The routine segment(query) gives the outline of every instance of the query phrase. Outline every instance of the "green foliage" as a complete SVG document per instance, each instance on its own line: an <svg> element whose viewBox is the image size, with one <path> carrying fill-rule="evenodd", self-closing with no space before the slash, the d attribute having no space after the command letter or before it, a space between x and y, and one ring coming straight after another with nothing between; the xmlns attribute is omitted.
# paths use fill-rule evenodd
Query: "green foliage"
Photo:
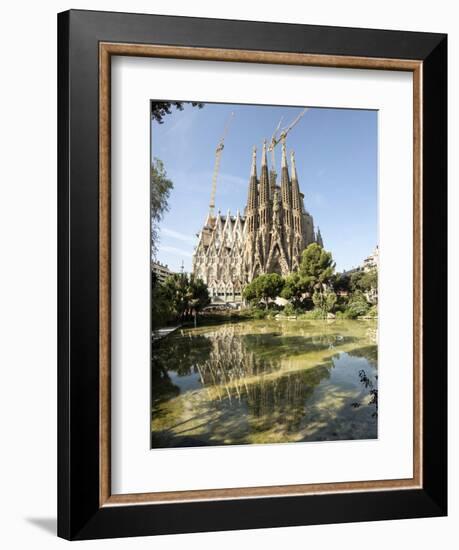
<svg viewBox="0 0 459 550"><path fill-rule="evenodd" d="M151 224L151 249L152 257L156 257L158 238L158 225L162 218L164 213L168 211L168 201L170 193L173 188L173 182L168 177L162 161L158 158L154 158L151 167L150 202Z"/></svg>
<svg viewBox="0 0 459 550"><path fill-rule="evenodd" d="M322 292L324 288L332 282L335 265L331 253L326 251L316 243L312 243L303 251L301 263L298 271L286 277L283 289L281 295L284 299L292 300L296 306L301 306L304 310L312 306L311 299L306 297L307 294L312 295L315 291Z"/></svg>
<svg viewBox="0 0 459 550"><path fill-rule="evenodd" d="M375 318L378 317L378 309L377 305L374 305L370 307L367 313L368 316L371 317Z"/></svg>
<svg viewBox="0 0 459 550"><path fill-rule="evenodd" d="M300 284L300 278L298 273L296 271L284 278L284 285L282 290L280 296L288 300L294 299L298 297Z"/></svg>
<svg viewBox="0 0 459 550"><path fill-rule="evenodd" d="M268 305L269 299L273 299L280 295L284 285L284 281L281 276L275 273L259 275L249 284L244 288L243 295L244 299L251 303L258 303L262 301L264 302L267 309Z"/></svg>
<svg viewBox="0 0 459 550"><path fill-rule="evenodd" d="M193 310L197 312L201 310L205 307L210 304L210 299L208 289L206 285L202 280L191 275L189 278L189 297L188 308Z"/></svg>
<svg viewBox="0 0 459 550"><path fill-rule="evenodd" d="M378 284L378 272L376 268L374 268L366 272L365 272L360 281L360 283L362 290L367 291L377 288Z"/></svg>
<svg viewBox="0 0 459 550"><path fill-rule="evenodd" d="M287 303L284 307L283 312L283 314L287 316L291 316L295 315L296 312L294 307L291 303Z"/></svg>
<svg viewBox="0 0 459 550"><path fill-rule="evenodd" d="M334 308L335 312L343 312L346 310L349 300L350 295L346 296L337 295L337 298L336 303Z"/></svg>
<svg viewBox="0 0 459 550"><path fill-rule="evenodd" d="M313 295L312 299L316 309L322 312L322 316L326 317L327 313L331 312L335 305L337 300L337 296L334 292L329 290L321 291L316 290Z"/></svg>
<svg viewBox="0 0 459 550"><path fill-rule="evenodd" d="M366 315L370 307L362 291L358 290L353 293L353 294L349 300L347 308L345 314L347 318L354 319L360 316Z"/></svg>
<svg viewBox="0 0 459 550"><path fill-rule="evenodd" d="M360 290L366 292L377 288L378 282L378 273L376 268L366 271L362 270L352 273L350 282L351 290L355 292L355 291Z"/></svg>
<svg viewBox="0 0 459 550"><path fill-rule="evenodd" d="M162 285L156 285L152 299L152 317L161 321L184 320L190 317L193 313L197 313L210 303L209 293L207 287L202 280L186 274L173 274L166 279Z"/></svg>
<svg viewBox="0 0 459 550"><path fill-rule="evenodd" d="M264 309L254 308L251 312L253 318L258 320L267 318L268 313L266 309Z"/></svg>
<svg viewBox="0 0 459 550"><path fill-rule="evenodd" d="M339 297L338 301L336 305L337 312L341 312L345 318L355 319L361 316L377 316L377 306L370 307L370 303L375 304L377 297L378 273L376 268L367 271L359 270L351 274L348 283L348 289L345 289L345 285L342 274L336 277L334 284L335 290L347 290L350 294L346 297Z"/></svg>
<svg viewBox="0 0 459 550"><path fill-rule="evenodd" d="M360 281L362 277L363 273L364 272L359 270L352 273L350 277L350 290L353 292L357 290L360 290Z"/></svg>
<svg viewBox="0 0 459 550"><path fill-rule="evenodd" d="M197 102L151 102L151 116L153 120L162 125L164 121L163 119L165 115L171 114L172 107L175 107L177 110L182 111L185 103L190 103L193 107L203 108L205 104Z"/></svg>
<svg viewBox="0 0 459 550"><path fill-rule="evenodd" d="M315 320L322 319L324 318L323 311L319 309L313 309L302 313L299 317L299 319L310 320Z"/></svg>
<svg viewBox="0 0 459 550"><path fill-rule="evenodd" d="M332 283L335 292L351 292L351 277L346 273L339 273L334 276Z"/></svg>
<svg viewBox="0 0 459 550"><path fill-rule="evenodd" d="M332 278L334 272L335 266L331 253L324 250L321 246L316 243L311 243L303 252L301 262L299 269L299 276L303 286L311 293L322 288L325 285L329 284Z"/></svg>

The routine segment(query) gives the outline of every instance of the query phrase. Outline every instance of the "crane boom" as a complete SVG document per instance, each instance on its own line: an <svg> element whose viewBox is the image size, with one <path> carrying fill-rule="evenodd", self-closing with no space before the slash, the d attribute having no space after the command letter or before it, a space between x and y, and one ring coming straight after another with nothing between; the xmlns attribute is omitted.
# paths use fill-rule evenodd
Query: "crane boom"
<svg viewBox="0 0 459 550"><path fill-rule="evenodd" d="M277 139L277 133L279 129L280 121L272 137L269 149L272 155L273 160L274 158L274 149L280 141L285 141L287 135L296 125L301 119L304 115L310 108L305 107L291 123L288 127L282 130L279 137ZM273 167L274 165L274 159L273 161Z"/></svg>
<svg viewBox="0 0 459 550"><path fill-rule="evenodd" d="M281 117L277 126L272 136L269 148L269 150L271 154L271 164L272 170L275 170L275 157L274 148L276 144L277 136L277 134L280 128L283 118L284 117Z"/></svg>
<svg viewBox="0 0 459 550"><path fill-rule="evenodd" d="M216 188L218 175L220 166L221 156L222 152L224 148L224 141L228 132L230 124L234 116L234 111L229 116L226 122L223 132L216 149L216 152L214 168L212 180L211 194L209 206L209 212L210 216L214 216L215 202Z"/></svg>
<svg viewBox="0 0 459 550"><path fill-rule="evenodd" d="M296 118L290 125L287 129L284 129L281 133L281 137L284 136L284 139L287 135L301 119L304 115L307 112L308 108L305 108Z"/></svg>

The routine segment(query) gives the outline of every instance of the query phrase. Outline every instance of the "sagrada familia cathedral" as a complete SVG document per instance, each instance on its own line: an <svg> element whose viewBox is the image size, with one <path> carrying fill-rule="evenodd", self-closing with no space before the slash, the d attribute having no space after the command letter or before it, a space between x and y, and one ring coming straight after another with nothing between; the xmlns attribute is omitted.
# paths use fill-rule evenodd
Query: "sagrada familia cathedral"
<svg viewBox="0 0 459 550"><path fill-rule="evenodd" d="M277 176L274 166L268 173L266 141L263 146L260 177L257 176L257 160L255 147L253 153L247 203L242 216L238 211L233 217L228 210L226 216L219 213L215 216L209 214L198 236L198 243L194 251L192 263L193 274L203 280L207 285L213 302L241 302L243 287L260 274L275 273L285 276L297 270L301 259L301 253L309 244L316 242L323 247L322 239L319 228L315 233L312 216L304 208L304 194L300 190L293 151L291 155L290 172L287 162L285 139L282 144L282 153L280 185L277 184Z"/></svg>

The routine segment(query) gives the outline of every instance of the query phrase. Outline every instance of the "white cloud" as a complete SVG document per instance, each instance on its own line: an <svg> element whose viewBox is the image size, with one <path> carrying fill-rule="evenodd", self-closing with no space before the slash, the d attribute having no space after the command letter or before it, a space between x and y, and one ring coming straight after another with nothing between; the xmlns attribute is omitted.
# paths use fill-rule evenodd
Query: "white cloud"
<svg viewBox="0 0 459 550"><path fill-rule="evenodd" d="M222 173L218 175L217 186L217 203L218 201L218 197L222 197L233 196L236 192L238 195L242 192L243 194L248 185L248 179L247 179L229 174Z"/></svg>
<svg viewBox="0 0 459 550"><path fill-rule="evenodd" d="M180 116L175 116L175 119L171 126L166 130L165 135L169 137L171 133L175 139L176 134L183 139L185 133L189 134L193 128L193 125L197 117L198 112L197 108L190 109L186 109L182 112L174 107L172 107L171 112Z"/></svg>
<svg viewBox="0 0 459 550"><path fill-rule="evenodd" d="M159 252L167 252L178 256L187 257L192 257L192 253L189 251L171 246L161 245L159 247Z"/></svg>
<svg viewBox="0 0 459 550"><path fill-rule="evenodd" d="M171 229L165 228L161 228L161 235L163 235L171 238L190 243L195 243L196 239L196 237L191 235L182 233Z"/></svg>

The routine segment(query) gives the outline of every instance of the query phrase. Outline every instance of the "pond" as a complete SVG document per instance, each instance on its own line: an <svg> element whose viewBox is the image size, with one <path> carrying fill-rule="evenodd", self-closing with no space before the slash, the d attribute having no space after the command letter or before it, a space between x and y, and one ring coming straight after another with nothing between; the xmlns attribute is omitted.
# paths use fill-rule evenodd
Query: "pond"
<svg viewBox="0 0 459 550"><path fill-rule="evenodd" d="M153 344L152 354L151 423L151 448L272 443L365 439L377 438L377 408L378 404L376 322L343 320L326 321L276 320L254 320L178 330Z"/></svg>

